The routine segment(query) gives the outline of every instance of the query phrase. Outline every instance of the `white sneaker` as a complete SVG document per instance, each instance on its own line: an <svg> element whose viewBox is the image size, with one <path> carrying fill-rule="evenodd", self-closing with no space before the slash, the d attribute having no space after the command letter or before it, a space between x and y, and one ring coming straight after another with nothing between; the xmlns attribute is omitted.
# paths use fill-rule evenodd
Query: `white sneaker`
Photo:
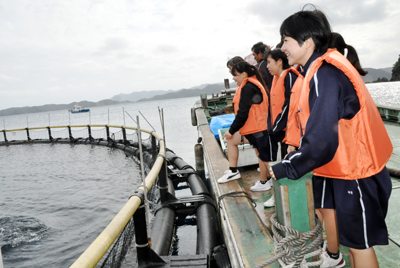
<svg viewBox="0 0 400 268"><path fill-rule="evenodd" d="M241 178L240 173L238 170L235 172L230 171L232 170L228 170L226 171L225 171L223 176L217 180L219 184L220 183L224 183Z"/></svg>
<svg viewBox="0 0 400 268"><path fill-rule="evenodd" d="M250 189L252 191L266 191L271 189L271 185L268 180L265 184L262 184L260 180L256 182L255 185L251 186Z"/></svg>
<svg viewBox="0 0 400 268"><path fill-rule="evenodd" d="M271 207L275 206L275 199L273 194L270 199L265 202L264 203L264 207Z"/></svg>
<svg viewBox="0 0 400 268"><path fill-rule="evenodd" d="M327 241L324 241L322 248L322 253L323 253L327 251Z"/></svg>
<svg viewBox="0 0 400 268"><path fill-rule="evenodd" d="M339 253L339 257L337 260L330 258L330 257L326 251L324 251L320 256L323 261L323 262L320 267L322 268L326 268L337 267L337 268L344 267L346 262L345 261L341 253Z"/></svg>

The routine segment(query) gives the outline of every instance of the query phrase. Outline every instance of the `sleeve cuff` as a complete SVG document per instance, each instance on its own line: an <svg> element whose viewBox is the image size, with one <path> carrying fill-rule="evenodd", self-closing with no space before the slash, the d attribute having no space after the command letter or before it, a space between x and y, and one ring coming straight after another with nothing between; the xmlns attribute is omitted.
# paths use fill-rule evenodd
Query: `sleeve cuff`
<svg viewBox="0 0 400 268"><path fill-rule="evenodd" d="M284 178L288 177L287 176L286 170L285 166L281 163L279 163L277 164L273 166L272 165L272 169L274 173L276 179L278 180Z"/></svg>

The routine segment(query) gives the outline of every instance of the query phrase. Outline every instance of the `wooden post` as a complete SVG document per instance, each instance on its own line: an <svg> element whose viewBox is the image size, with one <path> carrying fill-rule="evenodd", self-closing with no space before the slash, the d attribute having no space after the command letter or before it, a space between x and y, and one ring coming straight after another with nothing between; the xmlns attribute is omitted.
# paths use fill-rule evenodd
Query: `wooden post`
<svg viewBox="0 0 400 268"><path fill-rule="evenodd" d="M291 180L286 178L278 180L274 180L274 191L276 203L276 211L279 223L291 228L295 229L300 232L306 232L315 229L315 218L314 201L312 183L312 176L310 172L297 180ZM304 200L301 202L297 201L299 200Z"/></svg>

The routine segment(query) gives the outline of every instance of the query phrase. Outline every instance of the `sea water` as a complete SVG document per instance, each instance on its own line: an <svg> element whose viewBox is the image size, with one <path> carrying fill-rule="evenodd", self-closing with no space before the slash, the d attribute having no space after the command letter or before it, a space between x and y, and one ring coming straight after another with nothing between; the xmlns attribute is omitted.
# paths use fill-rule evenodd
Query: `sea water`
<svg viewBox="0 0 400 268"><path fill-rule="evenodd" d="M134 161L119 150L88 145L45 144L0 146L0 245L2 246L4 267L69 267L107 225L123 206L132 192L141 182L140 169ZM166 145L189 164L194 166L194 147L198 136L197 129L191 125L190 109L199 97L186 98L106 106L90 108L91 113L70 114L67 110L0 117L0 129L11 129L48 126L102 124L136 126L136 116L142 113L150 123L151 127L140 115L140 128L153 129L162 136L159 111L162 107L164 113ZM400 107L400 82L380 83L367 85L373 98L378 105ZM173 253L180 255L195 254L195 237L189 236L187 240L193 243L186 243L183 239ZM182 230L189 229L188 234L195 232L188 226L183 226Z"/></svg>
<svg viewBox="0 0 400 268"><path fill-rule="evenodd" d="M135 189L139 186L142 180L138 164L130 157L126 157L123 151L100 146L76 144L31 144L26 145L0 146L0 243L3 256L4 267L69 267L95 239L121 209ZM163 136L160 120L159 109L163 111L164 115L166 145L189 164L194 166L194 146L197 140L197 129L191 125L190 109L199 97L186 98L116 105L90 108L90 113L70 114L66 110L0 117L0 129L14 129L30 127L99 124L136 126L137 114L141 128L150 130L155 129L157 133ZM195 254L195 237L194 242L181 240L173 250L176 255ZM194 226L182 226L182 230L191 229L186 233L196 233ZM140 115L139 111L144 115L151 125Z"/></svg>

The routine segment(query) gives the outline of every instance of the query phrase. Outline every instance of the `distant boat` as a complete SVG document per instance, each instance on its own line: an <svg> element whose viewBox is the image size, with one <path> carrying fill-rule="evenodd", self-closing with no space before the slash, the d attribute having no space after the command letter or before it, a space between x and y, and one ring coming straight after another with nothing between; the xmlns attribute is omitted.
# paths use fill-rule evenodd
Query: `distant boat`
<svg viewBox="0 0 400 268"><path fill-rule="evenodd" d="M73 108L69 110L72 113L77 113L88 112L91 111L87 108L85 108L81 106L76 104Z"/></svg>

